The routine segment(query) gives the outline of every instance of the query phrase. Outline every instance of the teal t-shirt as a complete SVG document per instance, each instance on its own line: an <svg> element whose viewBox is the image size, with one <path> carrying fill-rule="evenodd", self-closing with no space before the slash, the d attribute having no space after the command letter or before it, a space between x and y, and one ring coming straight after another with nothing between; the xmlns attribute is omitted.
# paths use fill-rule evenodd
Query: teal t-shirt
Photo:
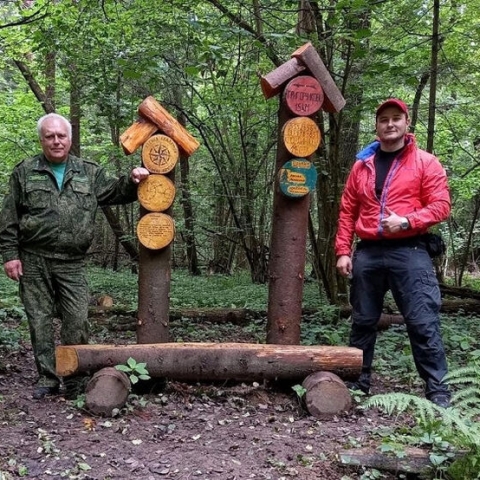
<svg viewBox="0 0 480 480"><path fill-rule="evenodd" d="M58 163L53 163L49 162L50 168L51 168L56 180L59 190L61 190L63 185L64 173L65 175L66 162Z"/></svg>

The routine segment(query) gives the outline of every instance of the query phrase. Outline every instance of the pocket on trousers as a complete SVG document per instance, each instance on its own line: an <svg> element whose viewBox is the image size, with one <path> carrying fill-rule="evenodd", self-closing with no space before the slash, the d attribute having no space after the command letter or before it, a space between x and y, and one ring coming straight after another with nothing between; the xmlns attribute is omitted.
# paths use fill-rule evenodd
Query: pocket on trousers
<svg viewBox="0 0 480 480"><path fill-rule="evenodd" d="M433 287L439 286L438 285L438 281L436 276L434 272L432 271L424 271L426 272L422 272L421 280L423 284Z"/></svg>

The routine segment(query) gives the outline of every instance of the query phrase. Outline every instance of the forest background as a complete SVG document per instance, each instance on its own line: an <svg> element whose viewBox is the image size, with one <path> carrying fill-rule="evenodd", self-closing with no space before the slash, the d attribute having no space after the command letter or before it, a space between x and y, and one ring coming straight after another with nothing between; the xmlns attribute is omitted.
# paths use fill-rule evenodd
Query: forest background
<svg viewBox="0 0 480 480"><path fill-rule="evenodd" d="M114 173L124 173L141 162L140 151L127 157L120 147L119 136L136 120L138 105L151 94L201 142L201 147L191 158L180 161L176 173L177 196L174 208L176 236L172 252L173 268L183 268L196 276L205 272L229 274L247 268L254 283L268 283L268 258L277 135L278 97L266 101L260 89L260 78L290 58L291 53L308 41L312 42L346 100L346 106L338 115L320 111L316 118L322 133L322 143L313 158L318 174L317 190L311 195L307 272L317 279L320 291L331 304L345 301L346 284L336 276L333 246L340 194L357 150L374 139L374 110L388 96L402 97L410 106L413 130L420 146L438 155L449 174L453 205L452 218L439 227L449 246L441 268L460 286L468 269L475 272L479 240L477 218L480 209L478 155L480 140L478 89L479 1L417 0L385 1L378 0L274 1L102 0L38 1L0 1L0 102L2 113L0 127L0 153L3 165L0 175L0 196L6 193L10 171L17 162L39 151L36 122L45 112L56 111L70 118L73 126L73 153L101 163ZM90 258L98 264L116 269L134 263L138 247L135 231L139 213L136 205L103 210Z"/></svg>
<svg viewBox="0 0 480 480"><path fill-rule="evenodd" d="M113 173L125 173L141 163L140 151L126 157L118 138L137 118L138 105L151 94L199 140L202 146L189 159L181 158L175 173L177 194L173 209L177 233L172 246L173 287L172 308L245 306L257 309L265 307L275 168L279 98L264 99L259 79L289 59L293 52L308 41L313 44L347 102L340 114L319 113L315 118L322 132L322 143L313 158L318 175L317 189L311 194L306 271L310 281L305 284L303 306L322 306L322 312L303 319L302 344L339 345L347 343L347 322L337 322L337 309L328 305L346 303L347 284L336 275L333 247L340 194L357 151L374 139L374 112L379 103L391 96L403 98L410 107L412 127L420 146L436 154L448 172L453 204L452 217L438 227L449 247L437 271L456 286L478 286L480 175L478 154L480 145L479 58L479 0L458 1L452 0L203 0L0 0L0 201L6 192L13 165L39 151L36 122L46 112L57 111L70 119L73 127L73 153L100 163ZM138 204L104 209L98 220L96 239L89 254L92 294L107 293L133 310L137 299L136 270L138 247L135 229L139 218ZM48 423L52 417L51 404L29 407L24 392L34 373L18 374L17 368L29 369L28 350L19 346L15 309L3 309L16 294L16 284L1 279L0 345L13 347L3 356L0 371L5 373L3 412L26 411ZM382 338L382 347L377 350L379 376L375 393L390 391L421 392L406 336L391 328ZM449 361L454 369L471 361L478 380L478 320L461 314L457 317L444 316L442 325ZM464 451L472 445L471 476L464 467L454 479L478 479L478 397L477 387L475 409L468 404L466 420L421 430L417 437L440 443L448 436ZM183 320L172 325L172 336L178 341L217 341L222 338L264 341L264 322L253 323L232 334L230 325L191 324ZM26 453L21 421L4 420L3 458L2 471L22 470L24 461L35 477L37 444L33 440ZM318 442L328 453L346 441L333 435ZM103 459L88 458L98 477L108 468ZM192 421L187 413L185 425L177 430L192 435ZM142 461L148 466L156 456L144 447ZM97 267L119 271L114 282ZM172 463L184 466L184 449ZM384 478L367 471L355 478ZM341 478L324 466L325 478ZM257 458L251 457L251 472L258 472ZM464 425L463 437L450 427ZM103 328L95 339L105 342ZM72 451L90 451L75 444ZM60 468L51 457L48 467ZM284 462L300 468L296 459ZM318 470L318 458L308 462ZM115 446L119 437L113 436L109 444ZM65 452L71 449L56 438ZM348 417L339 427L348 426Z"/></svg>

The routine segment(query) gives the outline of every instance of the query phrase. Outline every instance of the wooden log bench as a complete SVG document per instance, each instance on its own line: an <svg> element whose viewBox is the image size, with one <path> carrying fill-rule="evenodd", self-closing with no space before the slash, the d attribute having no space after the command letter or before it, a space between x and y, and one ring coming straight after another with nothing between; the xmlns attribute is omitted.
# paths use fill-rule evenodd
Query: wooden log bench
<svg viewBox="0 0 480 480"><path fill-rule="evenodd" d="M176 380L206 381L227 380L247 381L276 380L302 381L309 375L318 371L329 371L344 379L356 378L360 373L362 365L362 351L356 348L340 346L310 346L238 343L161 343L157 344L110 345L80 345L58 346L56 350L56 366L58 375L66 377L74 374L97 371L103 368L123 364L131 357L138 362L145 362L150 376L154 378L170 378Z"/></svg>

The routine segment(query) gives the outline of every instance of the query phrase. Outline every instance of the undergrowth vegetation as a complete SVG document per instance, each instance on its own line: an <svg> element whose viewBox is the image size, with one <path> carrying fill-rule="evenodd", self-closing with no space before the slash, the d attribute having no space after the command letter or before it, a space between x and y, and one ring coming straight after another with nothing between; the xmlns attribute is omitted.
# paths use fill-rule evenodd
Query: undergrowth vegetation
<svg viewBox="0 0 480 480"><path fill-rule="evenodd" d="M364 409L380 408L392 415L407 415L416 422L399 422L401 426L395 431L371 433L382 438L382 450L402 456L404 446L427 446L431 452L431 462L436 467L423 478L445 478L466 480L480 478L480 334L480 318L473 316L450 316L442 315L442 332L450 368L450 382L454 395L454 407L446 410L439 409L423 398L423 387L415 368L405 327L401 325L394 325L384 331L379 332L374 363L376 374L390 393L369 398L355 397ZM247 271L230 276L208 276L192 277L182 271L173 271L170 292L172 309L191 308L242 308L258 312L267 312L268 285L252 285ZM349 321L340 317L338 308L329 305L319 293L318 283L305 282L303 305L310 313L302 319L301 343L307 345L347 345L350 328ZM196 322L187 318L171 323L170 330L173 341L218 342L240 341L264 343L266 335L266 318L256 315L248 325L239 326L227 323ZM18 297L18 285L0 275L0 351L18 348L21 341L29 341L27 324ZM89 268L89 280L92 299L106 294L113 298L115 307L122 307L133 312L137 307L137 276L127 271L113 272L96 268Z"/></svg>

